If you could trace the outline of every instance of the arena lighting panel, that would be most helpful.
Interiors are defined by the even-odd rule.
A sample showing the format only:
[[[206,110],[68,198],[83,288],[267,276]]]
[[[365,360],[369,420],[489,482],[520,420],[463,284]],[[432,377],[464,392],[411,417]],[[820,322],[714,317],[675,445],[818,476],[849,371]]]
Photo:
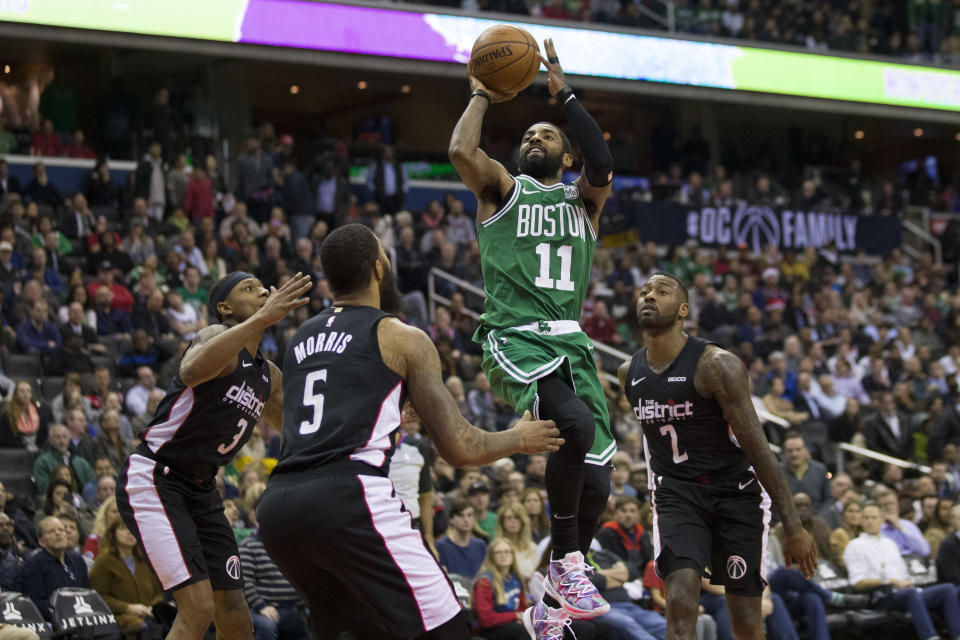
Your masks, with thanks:
[[[501,21],[445,14],[324,3],[307,0],[79,0],[0,0],[0,21],[167,36],[454,63],[466,63],[474,40],[486,28]],[[567,27],[522,23],[538,41],[551,37],[557,42],[565,71],[571,74],[908,107],[960,111],[960,71],[886,62]]]

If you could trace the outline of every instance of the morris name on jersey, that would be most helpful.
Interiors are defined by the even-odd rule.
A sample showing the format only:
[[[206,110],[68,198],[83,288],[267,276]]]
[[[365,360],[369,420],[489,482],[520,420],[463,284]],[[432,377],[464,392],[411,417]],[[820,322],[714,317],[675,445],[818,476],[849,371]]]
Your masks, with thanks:
[[[584,207],[568,203],[550,204],[552,205],[532,204],[519,204],[517,214],[517,237],[538,236],[553,237],[574,237],[586,240],[586,230],[585,225],[589,218]]]
[[[318,333],[316,336],[311,336],[300,342],[294,346],[294,354],[298,365],[307,357],[319,352],[333,352],[339,354],[343,354],[347,346],[353,339],[353,335],[346,332],[331,331]]]

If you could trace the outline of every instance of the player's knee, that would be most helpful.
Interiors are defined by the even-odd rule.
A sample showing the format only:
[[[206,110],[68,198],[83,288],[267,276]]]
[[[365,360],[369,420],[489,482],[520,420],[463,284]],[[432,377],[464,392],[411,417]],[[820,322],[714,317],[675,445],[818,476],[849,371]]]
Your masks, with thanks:
[[[699,602],[694,598],[677,598],[671,600],[666,614],[668,627],[668,638],[685,638],[695,637],[697,620],[699,613]]]
[[[587,406],[581,402],[570,402],[565,408],[564,415],[556,420],[557,426],[561,433],[561,437],[565,440],[563,449],[569,451],[576,451],[584,455],[592,448],[595,432],[595,418]]]
[[[756,638],[762,638],[762,627],[762,614],[759,605],[755,611],[742,608],[735,613],[731,612],[730,619],[731,629],[734,635],[737,640],[750,640]]]
[[[185,606],[178,602],[178,611],[177,616],[191,631],[200,633],[197,637],[202,636],[214,620],[215,611],[214,602],[202,599],[197,599],[190,602]]]

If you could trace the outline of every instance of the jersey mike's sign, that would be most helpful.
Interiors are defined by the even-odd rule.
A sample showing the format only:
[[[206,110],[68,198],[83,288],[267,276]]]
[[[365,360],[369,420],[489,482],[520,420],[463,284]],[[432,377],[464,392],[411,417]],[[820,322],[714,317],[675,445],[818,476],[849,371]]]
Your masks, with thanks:
[[[693,207],[669,203],[640,203],[622,199],[619,214],[606,219],[601,215],[601,236],[624,232],[628,225],[636,229],[640,240],[676,246],[691,240],[703,246],[730,246],[759,253],[770,243],[782,249],[822,248],[832,245],[840,252],[865,251],[870,254],[884,254],[901,245],[901,227],[898,218],[887,216],[859,216],[840,211],[806,210],[740,203],[730,206],[713,206]]]

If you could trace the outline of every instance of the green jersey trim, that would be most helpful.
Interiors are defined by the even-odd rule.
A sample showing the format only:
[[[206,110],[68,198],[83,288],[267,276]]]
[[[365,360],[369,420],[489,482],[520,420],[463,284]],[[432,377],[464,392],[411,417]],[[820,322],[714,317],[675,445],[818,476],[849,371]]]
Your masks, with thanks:
[[[537,180],[525,174],[519,174],[516,179],[523,178],[530,181],[537,187],[542,190],[547,190],[545,191],[553,190],[562,189],[567,185],[562,182],[560,182],[554,185],[545,185]],[[527,195],[533,195],[532,193],[528,192]]]
[[[481,223],[481,227],[487,227],[506,214],[511,209],[518,199],[522,188],[518,180],[514,178],[515,183],[513,188],[511,197],[489,218]]]
[[[487,339],[492,355],[497,362],[506,373],[518,381],[528,384],[537,380],[551,373],[563,363],[566,358],[562,356],[556,358],[537,368],[529,372],[523,371],[520,367],[509,360],[506,356],[499,348],[493,335],[493,330],[487,334]]]
[[[603,465],[611,458],[616,451],[616,442],[614,439],[609,446],[605,450],[598,454],[587,453],[585,457],[585,463],[590,464]]]

